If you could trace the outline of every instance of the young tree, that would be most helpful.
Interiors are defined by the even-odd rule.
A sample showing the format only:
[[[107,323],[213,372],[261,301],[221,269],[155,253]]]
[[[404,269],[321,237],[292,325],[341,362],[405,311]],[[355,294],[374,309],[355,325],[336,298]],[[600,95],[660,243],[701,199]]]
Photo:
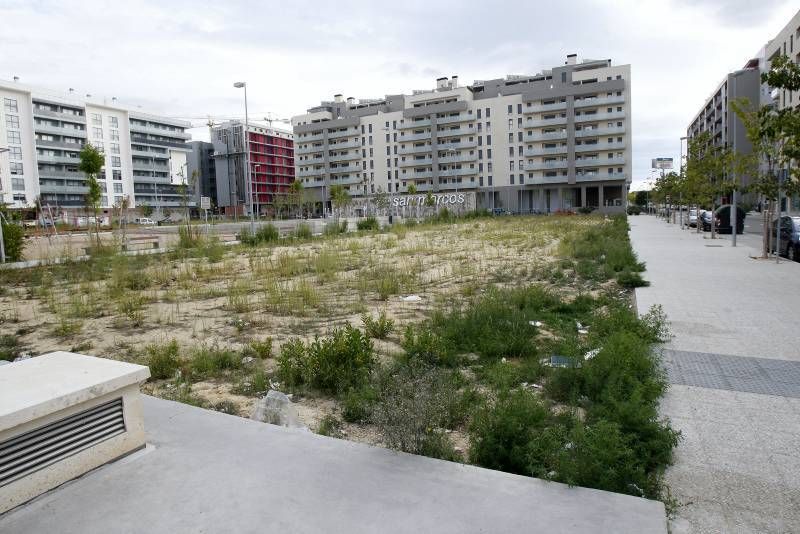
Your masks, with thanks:
[[[148,204],[143,204],[140,208],[141,212],[143,216],[148,218],[152,216],[154,210],[152,206]]]
[[[297,180],[292,182],[289,188],[289,194],[292,204],[295,206],[296,216],[302,216],[302,212],[304,196],[304,188],[302,182]]]
[[[336,212],[336,217],[337,223],[343,209],[350,203],[351,199],[348,191],[341,184],[335,184],[330,187],[330,194],[331,202]]]
[[[382,214],[389,206],[389,201],[388,194],[379,186],[376,190],[372,200],[377,212],[378,209]]]
[[[407,194],[410,195],[416,195],[417,193],[417,188],[415,183],[410,183],[407,187]],[[419,206],[417,205],[415,208],[415,212],[416,218],[419,218],[418,211]]]
[[[772,105],[767,105],[757,108],[747,100],[739,100],[731,102],[732,109],[741,120],[752,145],[753,159],[744,162],[755,177],[748,190],[758,193],[766,205],[762,212],[763,219],[762,254],[763,259],[768,256],[772,236],[769,230],[770,221],[780,215],[780,203],[782,194],[800,194],[800,178],[797,163],[800,158],[800,110],[789,108],[778,110]],[[800,91],[800,68],[785,56],[779,56],[772,61],[770,71],[761,74],[762,82],[781,91]]]
[[[193,170],[188,180],[182,179],[180,184],[178,185],[178,189],[181,199],[181,204],[184,220],[186,225],[187,235],[191,236],[191,231],[189,207],[189,198],[190,194],[194,194],[199,175],[199,171]],[[181,178],[183,178],[183,169],[181,169]]]
[[[88,142],[82,149],[79,154],[80,161],[79,166],[79,170],[85,174],[87,178],[86,181],[88,189],[85,199],[87,209],[92,211],[94,215],[95,234],[98,248],[102,245],[99,234],[99,211],[102,195],[102,191],[96,177],[104,165],[105,159],[102,152]]]
[[[697,199],[699,203],[708,204],[713,212],[716,206],[719,196],[731,192],[735,165],[735,157],[733,151],[728,147],[715,145],[711,136],[708,132],[704,132],[689,140],[687,163],[683,188],[691,198]],[[716,238],[716,219],[712,214],[711,221],[711,239]]]

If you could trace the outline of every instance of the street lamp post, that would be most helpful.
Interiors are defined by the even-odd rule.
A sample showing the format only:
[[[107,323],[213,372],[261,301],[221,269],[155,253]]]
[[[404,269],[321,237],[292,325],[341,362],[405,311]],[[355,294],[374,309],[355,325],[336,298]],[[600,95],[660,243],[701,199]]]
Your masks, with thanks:
[[[250,216],[250,226],[251,234],[255,234],[255,224],[253,206],[253,193],[251,175],[249,153],[248,111],[247,100],[247,89],[246,82],[235,82],[233,86],[236,88],[244,88],[245,123],[243,129],[246,170],[246,183]]]

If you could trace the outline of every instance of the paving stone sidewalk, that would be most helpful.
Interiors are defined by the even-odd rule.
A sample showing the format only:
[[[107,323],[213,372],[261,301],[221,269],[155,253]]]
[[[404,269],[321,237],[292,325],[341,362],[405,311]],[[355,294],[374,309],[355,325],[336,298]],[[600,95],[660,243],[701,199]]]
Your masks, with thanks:
[[[644,313],[654,304],[661,304],[670,320],[674,337],[664,348],[664,361],[671,384],[660,409],[684,435],[676,454],[676,464],[667,471],[667,482],[680,506],[671,526],[671,532],[800,532],[800,351],[797,333],[797,319],[800,312],[800,264],[751,259],[759,254],[757,240],[742,240],[737,248],[730,247],[729,236],[715,242],[649,216],[630,217],[633,248],[648,267],[645,276],[652,284],[636,291],[638,313]]]

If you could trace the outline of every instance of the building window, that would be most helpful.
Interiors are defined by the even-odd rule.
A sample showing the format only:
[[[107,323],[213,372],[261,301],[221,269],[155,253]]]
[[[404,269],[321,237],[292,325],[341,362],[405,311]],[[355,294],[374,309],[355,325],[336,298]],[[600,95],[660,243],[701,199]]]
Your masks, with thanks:
[[[118,169],[113,169],[112,172],[112,179],[117,181],[121,181],[122,179],[121,171]]]
[[[487,132],[491,132],[491,122],[486,122],[486,130]]]
[[[477,113],[476,117],[477,119],[481,119],[481,109],[479,108],[477,109]]]
[[[507,110],[508,114],[514,113],[513,112],[513,106],[514,105],[510,104],[507,106]],[[488,112],[487,115],[488,117]]]
[[[113,128],[110,132],[110,137],[112,141],[118,141],[119,139],[119,131],[114,129]]]
[[[513,157],[514,155],[514,148],[515,147],[511,146],[509,148],[509,155]]]
[[[120,195],[123,191],[123,187],[121,183],[114,183],[113,185],[113,189],[114,193],[120,193]]]
[[[98,126],[102,126],[102,119],[100,114],[96,113],[91,113],[92,124]]]
[[[113,154],[120,154],[120,145],[117,143],[111,143],[110,146],[110,152]]]
[[[488,185],[491,186],[493,185],[493,180],[491,175],[487,177],[488,181]]]
[[[509,164],[509,170],[514,171],[515,169],[515,165],[514,161],[510,161]]]
[[[487,159],[491,159],[492,157],[492,151],[491,149],[487,149]]]
[[[487,145],[491,145],[492,141],[491,139],[491,135],[487,135],[486,138],[487,139],[486,143]]]
[[[112,156],[111,161],[112,161],[112,165],[110,166],[117,168],[121,167],[121,158],[116,156]]]
[[[21,147],[9,147],[9,156],[10,160],[21,160],[22,158],[22,152]]]
[[[493,169],[492,162],[488,162],[490,163],[487,163],[487,172],[492,172]]]
[[[10,174],[13,175],[22,175],[23,173],[23,166],[22,162],[10,162]]]
[[[13,128],[18,129],[19,127],[19,117],[15,115],[11,115],[7,114],[6,117],[6,124],[8,128]]]
[[[96,139],[102,139],[103,137],[103,133],[102,128],[95,127],[94,126],[92,130],[93,132],[93,138]]]
[[[12,177],[12,190],[15,191],[25,191],[25,186],[24,179],[22,178],[16,178]]]
[[[10,144],[21,144],[21,141],[20,132],[16,131],[7,131],[7,142]]]
[[[513,143],[514,139],[513,134],[513,132],[509,132],[508,135],[508,141],[509,143]],[[513,146],[512,149],[513,151]]]
[[[515,179],[513,174],[511,174],[510,177],[510,184],[513,185],[515,184]],[[513,161],[512,164],[513,166]]]
[[[18,113],[18,107],[17,100],[12,98],[4,98],[4,108],[6,112]]]
[[[109,117],[109,123],[110,127],[114,128],[118,128],[118,119],[119,118],[111,116],[113,117]]]
[[[488,108],[485,108],[485,116],[487,119],[490,118],[490,108],[486,107]]]

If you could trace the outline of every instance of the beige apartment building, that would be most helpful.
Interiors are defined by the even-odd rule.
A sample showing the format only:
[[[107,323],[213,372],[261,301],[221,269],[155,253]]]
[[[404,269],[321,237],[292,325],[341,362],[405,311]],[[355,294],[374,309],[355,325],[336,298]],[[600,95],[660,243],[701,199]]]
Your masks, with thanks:
[[[358,100],[338,95],[292,119],[295,141],[295,177],[318,196],[328,202],[331,185],[340,184],[355,198],[366,198],[381,191],[393,196],[407,194],[412,183],[418,193],[474,193],[476,207],[516,212],[554,212],[590,206],[605,212],[623,212],[632,170],[630,65],[613,65],[611,60],[579,60],[571,54],[564,64],[536,75],[515,75],[461,86],[456,76],[438,79],[434,89],[415,91],[409,95],[389,95],[381,99]]]

